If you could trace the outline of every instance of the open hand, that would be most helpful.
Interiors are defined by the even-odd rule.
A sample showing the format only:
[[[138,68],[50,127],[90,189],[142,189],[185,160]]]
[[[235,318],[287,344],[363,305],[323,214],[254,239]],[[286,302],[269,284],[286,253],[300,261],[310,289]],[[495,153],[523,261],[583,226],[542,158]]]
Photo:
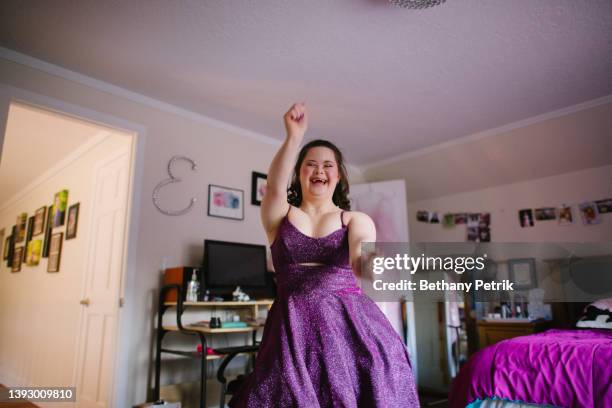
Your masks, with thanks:
[[[284,117],[284,121],[288,138],[297,138],[301,141],[302,137],[303,138],[308,126],[308,114],[307,109],[304,103],[296,103],[285,113]]]

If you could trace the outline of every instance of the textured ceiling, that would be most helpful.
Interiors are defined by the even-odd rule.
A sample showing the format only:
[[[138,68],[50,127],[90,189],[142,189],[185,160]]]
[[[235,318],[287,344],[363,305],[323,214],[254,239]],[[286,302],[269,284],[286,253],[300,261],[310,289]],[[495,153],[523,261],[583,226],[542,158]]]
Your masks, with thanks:
[[[0,45],[222,121],[280,139],[283,135],[281,116],[292,101],[305,100],[312,110],[310,137],[329,138],[339,143],[352,163],[362,165],[490,129],[589,100],[612,94],[612,1],[573,0],[507,1],[450,0],[440,7],[418,11],[396,8],[384,0],[239,1],[81,0],[4,1],[0,3]]]

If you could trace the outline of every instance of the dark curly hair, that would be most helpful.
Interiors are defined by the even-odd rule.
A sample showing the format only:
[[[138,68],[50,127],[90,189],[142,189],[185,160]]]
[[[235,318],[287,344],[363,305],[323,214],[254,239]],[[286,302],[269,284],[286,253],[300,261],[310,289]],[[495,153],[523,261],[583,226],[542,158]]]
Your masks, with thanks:
[[[350,210],[348,175],[344,163],[343,155],[336,145],[326,140],[317,139],[310,142],[303,146],[299,153],[292,178],[291,184],[288,190],[287,199],[288,203],[294,206],[299,207],[302,201],[302,191],[299,177],[300,169],[306,155],[311,148],[318,147],[326,147],[332,150],[334,153],[339,172],[340,179],[334,191],[332,199],[335,205],[344,210]]]

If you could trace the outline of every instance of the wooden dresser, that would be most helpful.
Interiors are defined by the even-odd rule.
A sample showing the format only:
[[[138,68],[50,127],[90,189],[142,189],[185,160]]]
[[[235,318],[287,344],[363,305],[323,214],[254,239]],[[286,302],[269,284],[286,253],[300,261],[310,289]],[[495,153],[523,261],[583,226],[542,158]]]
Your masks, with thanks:
[[[477,321],[479,343],[480,349],[503,340],[515,337],[527,335],[543,331],[551,327],[550,322],[543,321],[533,322],[523,322],[499,321]]]

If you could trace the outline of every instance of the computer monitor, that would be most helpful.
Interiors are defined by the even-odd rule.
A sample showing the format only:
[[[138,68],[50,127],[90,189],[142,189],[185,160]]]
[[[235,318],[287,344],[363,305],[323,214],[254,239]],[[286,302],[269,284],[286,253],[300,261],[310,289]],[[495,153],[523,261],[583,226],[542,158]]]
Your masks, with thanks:
[[[266,260],[266,246],[260,245],[212,240],[205,239],[204,244],[204,263],[203,267],[205,274],[204,289],[209,289],[213,295],[230,295],[236,286],[240,286],[249,295],[249,289],[265,288],[267,267]]]

